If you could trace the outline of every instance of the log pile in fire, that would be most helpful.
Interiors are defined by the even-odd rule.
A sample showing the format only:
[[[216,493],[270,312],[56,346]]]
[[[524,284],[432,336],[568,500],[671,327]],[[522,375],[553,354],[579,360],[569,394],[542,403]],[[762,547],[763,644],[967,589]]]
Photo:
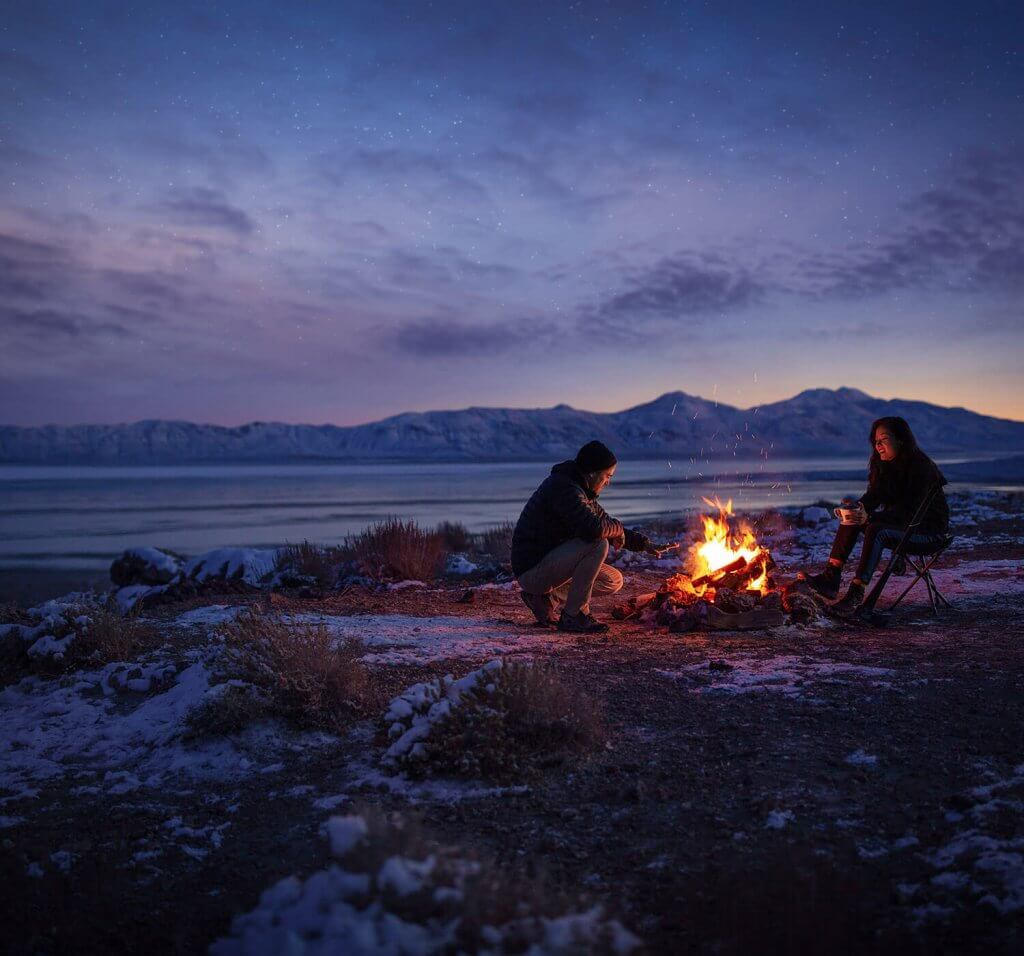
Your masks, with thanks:
[[[773,573],[775,566],[768,548],[760,544],[753,529],[733,515],[731,502],[704,499],[718,514],[702,516],[703,538],[691,547],[685,562],[686,569],[669,577],[658,591],[636,597],[617,608],[612,615],[621,620],[635,619],[665,627],[674,632],[685,632],[697,629],[727,630],[767,628],[784,623],[787,611],[799,617],[817,613],[813,600],[801,592],[778,587]]]

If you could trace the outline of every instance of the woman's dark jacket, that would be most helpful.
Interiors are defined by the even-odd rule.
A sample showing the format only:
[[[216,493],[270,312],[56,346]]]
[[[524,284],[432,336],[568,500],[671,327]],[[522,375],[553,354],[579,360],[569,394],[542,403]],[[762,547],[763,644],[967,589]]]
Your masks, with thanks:
[[[941,487],[948,483],[938,467],[924,452],[916,449],[889,462],[879,462],[875,475],[870,477],[868,491],[860,498],[871,519],[881,523],[905,527],[909,524],[929,489],[938,485],[940,489],[931,502],[917,530],[921,534],[947,534],[949,524],[949,508]]]
[[[538,564],[549,552],[570,539],[577,538],[589,541],[625,535],[627,548],[636,543],[633,539],[639,537],[605,512],[588,486],[583,473],[571,459],[554,466],[551,472],[526,503],[513,533],[511,556],[512,570],[517,577]]]

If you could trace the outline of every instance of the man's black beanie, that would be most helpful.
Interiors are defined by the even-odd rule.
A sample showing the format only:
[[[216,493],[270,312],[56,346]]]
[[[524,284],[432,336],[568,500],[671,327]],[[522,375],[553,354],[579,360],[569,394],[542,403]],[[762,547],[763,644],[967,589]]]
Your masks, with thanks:
[[[604,470],[617,464],[617,459],[611,450],[601,442],[594,440],[584,445],[579,451],[575,459],[576,465],[584,472],[592,472]]]

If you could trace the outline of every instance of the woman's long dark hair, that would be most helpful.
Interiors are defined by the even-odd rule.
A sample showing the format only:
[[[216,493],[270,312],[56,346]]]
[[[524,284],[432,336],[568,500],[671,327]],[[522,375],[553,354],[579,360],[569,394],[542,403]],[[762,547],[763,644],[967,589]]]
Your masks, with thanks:
[[[905,419],[899,416],[885,416],[874,421],[870,429],[869,440],[872,449],[869,465],[869,483],[874,484],[880,477],[883,463],[875,446],[875,436],[879,428],[886,428],[899,444],[897,455],[892,464],[900,470],[913,459],[919,456],[924,456],[910,427]]]

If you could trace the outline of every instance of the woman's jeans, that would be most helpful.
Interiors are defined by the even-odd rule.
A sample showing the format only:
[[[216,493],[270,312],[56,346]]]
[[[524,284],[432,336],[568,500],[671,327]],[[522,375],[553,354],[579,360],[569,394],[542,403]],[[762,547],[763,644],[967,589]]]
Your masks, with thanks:
[[[900,526],[870,521],[864,525],[841,525],[837,531],[830,557],[844,564],[852,552],[858,538],[863,530],[864,538],[860,559],[855,577],[865,584],[869,582],[880,562],[883,550],[895,548],[902,538],[906,529]],[[928,553],[938,547],[942,540],[942,535],[916,533],[909,536],[907,544],[908,553]]]

